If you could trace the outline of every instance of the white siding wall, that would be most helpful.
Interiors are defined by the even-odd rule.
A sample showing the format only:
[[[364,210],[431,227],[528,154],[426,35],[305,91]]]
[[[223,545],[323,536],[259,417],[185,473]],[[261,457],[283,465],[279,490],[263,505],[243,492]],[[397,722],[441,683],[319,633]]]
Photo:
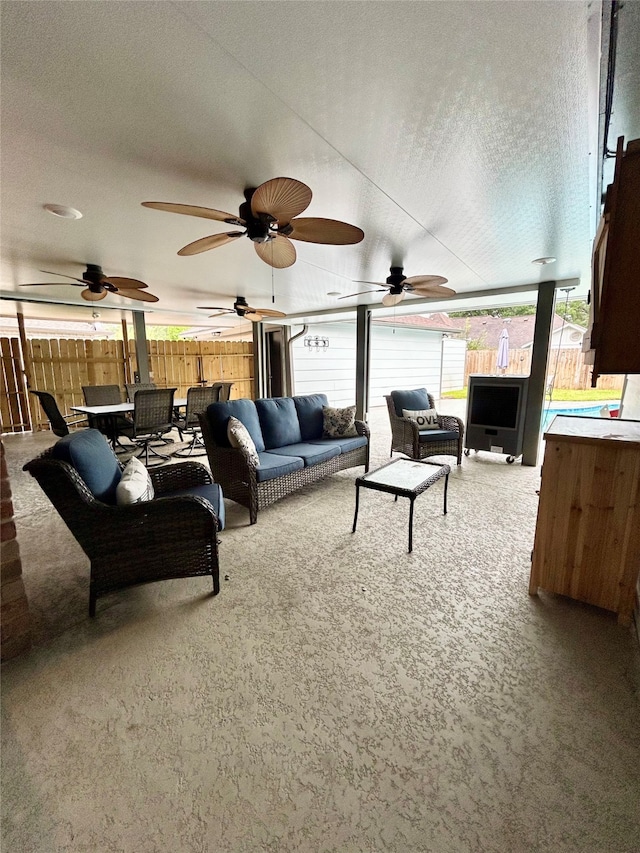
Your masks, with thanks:
[[[466,341],[460,339],[444,338],[442,342],[443,349],[442,368],[442,385],[441,389],[443,393],[449,391],[462,389],[464,386],[466,351]]]
[[[410,328],[394,328],[372,325],[371,374],[369,403],[371,407],[385,405],[384,396],[394,389],[409,389],[424,387],[437,398],[440,392],[441,350],[442,333]]]
[[[441,333],[411,328],[394,328],[372,325],[370,406],[384,406],[384,396],[392,390],[425,387],[436,397],[440,396],[442,370],[442,391],[463,388],[466,341],[443,338]],[[311,325],[305,335],[293,343],[293,370],[295,394],[327,393],[330,405],[337,406],[353,405],[355,401],[356,327],[353,322]],[[314,350],[304,346],[304,337],[329,338],[329,347],[325,350]]]
[[[355,323],[331,323],[310,326],[305,336],[298,338],[292,345],[292,359],[294,394],[299,395],[321,393],[326,393],[330,405],[339,407],[353,405],[355,400],[356,328]],[[315,350],[304,346],[304,337],[316,337],[329,338],[329,347],[325,350]]]

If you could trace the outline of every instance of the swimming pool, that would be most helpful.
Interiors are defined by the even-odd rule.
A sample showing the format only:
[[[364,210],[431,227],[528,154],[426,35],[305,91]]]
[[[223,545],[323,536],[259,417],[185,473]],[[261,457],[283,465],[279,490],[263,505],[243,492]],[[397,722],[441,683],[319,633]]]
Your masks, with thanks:
[[[605,401],[584,405],[579,405],[571,406],[567,404],[556,403],[546,404],[543,410],[542,430],[545,431],[553,419],[557,415],[575,415],[591,417],[599,417],[602,408],[608,404],[609,410],[618,409],[621,401]]]

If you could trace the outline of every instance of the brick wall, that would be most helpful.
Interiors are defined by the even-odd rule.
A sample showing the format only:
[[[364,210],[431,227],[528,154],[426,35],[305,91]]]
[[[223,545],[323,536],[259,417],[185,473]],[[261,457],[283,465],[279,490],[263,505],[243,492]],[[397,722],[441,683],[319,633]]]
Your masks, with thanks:
[[[31,644],[30,614],[22,577],[22,569],[15,525],[9,478],[6,463],[4,446],[0,441],[1,455],[0,480],[0,621],[1,660],[5,661],[28,650]]]

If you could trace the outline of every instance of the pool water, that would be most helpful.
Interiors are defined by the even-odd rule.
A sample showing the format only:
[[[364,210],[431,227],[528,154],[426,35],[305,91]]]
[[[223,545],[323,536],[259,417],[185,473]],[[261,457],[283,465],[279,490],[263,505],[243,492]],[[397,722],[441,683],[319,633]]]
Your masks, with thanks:
[[[602,408],[608,405],[609,410],[618,409],[620,405],[620,401],[604,401],[586,406],[577,405],[572,407],[565,405],[552,403],[551,405],[545,404],[543,411],[542,431],[546,430],[553,419],[556,415],[575,415],[591,417],[599,417]]]

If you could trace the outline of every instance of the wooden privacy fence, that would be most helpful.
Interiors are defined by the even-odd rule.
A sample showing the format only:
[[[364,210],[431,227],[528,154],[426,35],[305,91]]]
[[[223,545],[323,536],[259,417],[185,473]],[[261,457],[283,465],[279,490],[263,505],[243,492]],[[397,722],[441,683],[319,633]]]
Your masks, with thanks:
[[[122,388],[124,401],[124,383],[132,380],[136,362],[134,341],[130,341],[125,349],[124,341],[106,340],[64,340],[32,339],[26,341],[26,350],[22,351],[19,338],[1,338],[0,343],[2,362],[2,393],[0,399],[2,432],[17,432],[48,427],[48,423],[35,399],[28,392],[28,388],[48,391],[55,397],[61,411],[68,414],[71,406],[84,404],[82,386],[116,384]],[[189,387],[221,380],[234,382],[231,397],[254,397],[252,341],[174,341],[148,340],[150,379],[160,387],[176,387],[176,397],[184,397]]]
[[[564,348],[559,350],[553,348],[550,353],[548,373],[549,377],[554,377],[553,386],[557,388],[581,390],[579,389],[590,389],[592,366],[584,363],[584,355],[579,348]],[[465,370],[465,386],[468,386],[468,378],[470,374],[492,374],[503,373],[496,368],[497,350],[467,350]],[[509,349],[509,364],[505,373],[515,375],[526,375],[530,374],[531,349]],[[605,390],[621,391],[624,379],[623,375],[603,375],[598,378],[597,388]]]

